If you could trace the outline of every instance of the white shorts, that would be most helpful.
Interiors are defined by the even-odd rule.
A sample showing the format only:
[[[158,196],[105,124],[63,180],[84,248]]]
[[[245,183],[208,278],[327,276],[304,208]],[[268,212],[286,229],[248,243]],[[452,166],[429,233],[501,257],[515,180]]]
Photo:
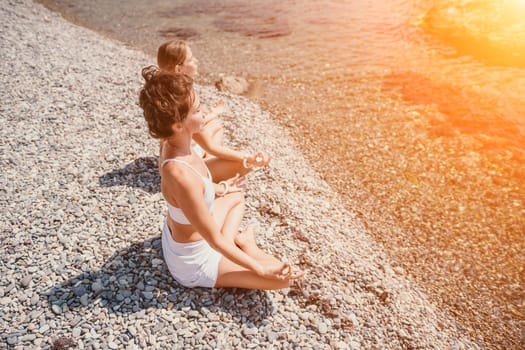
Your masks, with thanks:
[[[195,242],[185,243],[179,243],[173,240],[170,229],[165,221],[162,233],[162,246],[164,259],[172,276],[182,285],[186,287],[214,287],[217,281],[219,265],[222,255],[209,246],[206,240],[200,240]]]

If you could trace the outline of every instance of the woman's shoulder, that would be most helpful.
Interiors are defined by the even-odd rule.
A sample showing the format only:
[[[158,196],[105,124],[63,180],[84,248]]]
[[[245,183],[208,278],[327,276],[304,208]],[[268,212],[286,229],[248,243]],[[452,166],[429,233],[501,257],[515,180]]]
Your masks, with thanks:
[[[161,175],[184,176],[191,171],[188,166],[181,161],[177,159],[173,158],[162,160],[161,158],[160,165],[160,171]]]
[[[201,181],[195,176],[194,172],[189,163],[171,158],[173,159],[167,159],[161,162],[161,166],[160,170],[161,180],[164,180],[171,184],[194,186],[197,183]]]

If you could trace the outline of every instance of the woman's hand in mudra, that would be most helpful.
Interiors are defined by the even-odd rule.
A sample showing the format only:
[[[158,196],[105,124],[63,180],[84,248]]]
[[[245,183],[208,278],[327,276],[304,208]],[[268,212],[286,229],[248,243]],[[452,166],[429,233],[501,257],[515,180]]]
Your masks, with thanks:
[[[219,185],[222,186],[221,191],[222,192],[216,192],[217,196],[221,197],[226,195],[230,193],[239,192],[243,191],[244,190],[246,186],[245,181],[245,177],[238,174],[236,174],[236,176],[227,180],[219,182]]]
[[[243,165],[245,168],[262,167],[268,165],[271,159],[271,157],[261,152],[257,152],[252,155],[243,159]]]
[[[283,263],[279,266],[266,266],[262,268],[261,276],[268,278],[280,280],[291,280],[299,278],[304,275],[304,271],[294,269],[290,263]]]
[[[237,173],[235,177],[231,178],[226,181],[228,183],[229,187],[229,191],[230,193],[235,192],[240,192],[246,189],[246,178]]]

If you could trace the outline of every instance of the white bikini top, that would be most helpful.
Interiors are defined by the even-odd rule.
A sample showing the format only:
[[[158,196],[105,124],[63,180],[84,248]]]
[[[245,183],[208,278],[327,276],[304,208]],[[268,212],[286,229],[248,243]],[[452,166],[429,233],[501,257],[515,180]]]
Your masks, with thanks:
[[[193,167],[188,163],[184,161],[172,158],[162,161],[161,168],[169,162],[174,162],[186,165],[202,179],[205,186],[204,197],[205,202],[210,212],[212,211],[212,207],[214,200],[215,196],[215,192],[213,184],[211,175],[209,170],[206,165],[208,177],[203,176]],[[168,211],[170,216],[172,220],[180,224],[187,225],[191,224],[184,214],[180,208],[172,206],[171,204],[167,202]]]

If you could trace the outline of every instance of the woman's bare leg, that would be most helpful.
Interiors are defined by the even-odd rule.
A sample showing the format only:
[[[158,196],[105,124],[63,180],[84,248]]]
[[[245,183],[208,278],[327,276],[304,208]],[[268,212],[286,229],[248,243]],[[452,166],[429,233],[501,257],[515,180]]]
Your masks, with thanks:
[[[292,280],[296,278],[300,278],[304,275],[303,271],[292,269],[292,274],[290,280],[281,280],[264,278],[247,269],[232,262],[228,259],[224,257],[220,260],[218,277],[215,288],[230,287],[269,290],[280,289],[289,287]],[[254,226],[250,226],[242,233],[238,234],[235,238],[235,243],[244,251],[265,266],[275,265],[277,267],[281,266],[282,262],[261,250],[257,245],[254,238]]]
[[[274,263],[281,265],[281,261],[273,256],[266,253],[257,245],[255,238],[255,234],[257,227],[256,223],[249,226],[242,232],[236,235],[234,239],[235,244],[242,250],[251,256],[259,260],[263,260]]]
[[[252,289],[271,290],[280,289],[289,287],[290,281],[288,280],[281,280],[264,278],[251,271],[232,262],[223,256],[219,264],[218,277],[215,286],[217,288],[231,287]]]
[[[237,234],[234,239],[235,244],[241,249],[251,256],[255,256],[259,255],[261,250],[257,245],[255,239],[255,232],[257,225],[255,224],[251,224],[243,231]]]
[[[216,222],[219,226],[221,232],[225,237],[233,242],[235,237],[238,233],[239,229],[244,213],[245,204],[244,199],[244,194],[241,192],[233,192],[235,193],[230,193],[222,197],[215,199],[213,206],[213,216]]]
[[[215,286],[217,288],[231,287],[253,289],[270,290],[286,288],[290,286],[290,282],[295,278],[299,278],[303,275],[303,271],[292,271],[292,278],[288,280],[281,280],[265,278],[258,275],[254,272],[247,269],[222,256],[219,266],[218,277]],[[231,235],[232,231],[227,232],[223,230],[223,234],[231,239],[244,251],[265,266],[269,266],[273,265],[277,267],[282,266],[282,262],[270,255],[265,253],[257,246],[254,236],[254,225],[250,225],[243,233]],[[238,224],[236,228],[238,231]]]

